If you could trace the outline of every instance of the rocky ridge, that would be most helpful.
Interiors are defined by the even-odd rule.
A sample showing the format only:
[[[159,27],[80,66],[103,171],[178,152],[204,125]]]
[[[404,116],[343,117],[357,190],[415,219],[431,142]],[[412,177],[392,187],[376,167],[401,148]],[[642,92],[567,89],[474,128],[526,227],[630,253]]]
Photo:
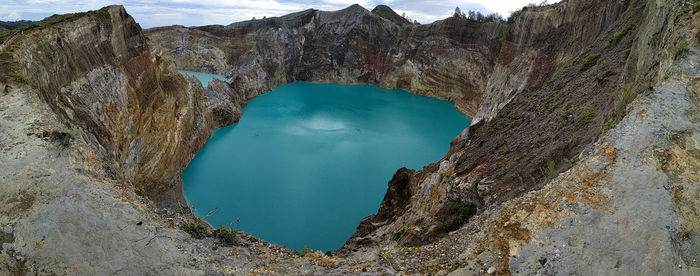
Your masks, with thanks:
[[[454,17],[428,25],[412,25],[403,27],[370,12],[356,4],[343,10],[332,12],[309,10],[281,17],[235,23],[227,26],[207,26],[190,29],[179,26],[148,29],[146,33],[153,47],[178,68],[215,73],[231,78],[234,89],[250,98],[273,89],[278,85],[297,81],[377,84],[384,87],[405,89],[417,93],[455,101],[458,108],[469,115],[475,114],[485,85],[484,80],[491,67],[492,46],[488,41],[497,35],[497,25],[463,21]]]
[[[478,23],[454,17],[428,25],[399,26],[356,5],[337,12],[304,11],[284,17],[197,28],[165,27],[143,32],[120,6],[54,20],[48,25],[4,38],[0,49],[1,145],[2,154],[0,211],[1,271],[10,273],[129,274],[385,274],[546,274],[576,272],[587,274],[697,274],[697,179],[698,25],[697,6],[679,1],[572,1],[523,10],[513,23]],[[448,156],[418,172],[398,170],[377,215],[362,220],[356,234],[332,257],[319,253],[301,255],[240,232],[233,247],[212,238],[195,239],[178,228],[182,215],[155,206],[176,206],[182,199],[179,174],[215,128],[236,122],[246,100],[290,81],[371,83],[454,100],[458,108],[475,119],[475,124],[454,140]],[[205,88],[177,73],[174,68],[220,73],[235,79],[231,84],[215,81]],[[445,235],[434,230],[454,217],[467,224]],[[457,214],[452,205],[472,211]]]

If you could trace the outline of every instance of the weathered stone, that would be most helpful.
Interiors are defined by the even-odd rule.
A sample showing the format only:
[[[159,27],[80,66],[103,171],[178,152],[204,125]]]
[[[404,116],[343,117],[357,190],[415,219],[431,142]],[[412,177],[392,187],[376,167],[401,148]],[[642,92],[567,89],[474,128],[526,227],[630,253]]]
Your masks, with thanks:
[[[472,275],[477,274],[698,274],[698,183],[699,138],[698,15],[689,4],[676,1],[633,1],[569,0],[551,6],[526,8],[512,23],[473,22],[454,17],[426,25],[397,25],[356,5],[334,13],[309,10],[283,17],[196,28],[164,27],[143,32],[122,7],[112,6],[1,38],[0,50],[0,158],[0,274],[281,274],[392,274],[396,273]],[[207,235],[195,239],[180,228],[184,217],[171,207],[182,201],[180,173],[216,128],[237,122],[248,99],[292,81],[367,83],[453,100],[461,111],[476,118],[475,124],[452,141],[449,153],[443,159],[416,172],[401,168],[393,178],[378,215],[365,218],[337,258],[315,253],[302,256],[239,231],[235,246],[228,246]],[[429,240],[441,212],[449,202],[465,202],[479,207],[479,213],[459,229],[438,240]],[[175,68],[223,74],[234,79],[230,84],[215,80],[206,88],[178,73]],[[588,54],[601,54],[596,63],[583,72],[580,65]],[[407,237],[426,243],[419,247],[404,247]]]

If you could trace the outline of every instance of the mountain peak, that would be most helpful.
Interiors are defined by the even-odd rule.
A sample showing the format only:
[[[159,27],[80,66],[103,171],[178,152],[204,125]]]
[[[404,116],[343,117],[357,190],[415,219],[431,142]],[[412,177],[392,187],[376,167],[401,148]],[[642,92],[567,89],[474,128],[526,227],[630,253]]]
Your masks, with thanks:
[[[408,25],[412,23],[405,18],[399,15],[392,9],[389,6],[385,5],[377,5],[371,12],[384,18],[396,24],[401,25]]]

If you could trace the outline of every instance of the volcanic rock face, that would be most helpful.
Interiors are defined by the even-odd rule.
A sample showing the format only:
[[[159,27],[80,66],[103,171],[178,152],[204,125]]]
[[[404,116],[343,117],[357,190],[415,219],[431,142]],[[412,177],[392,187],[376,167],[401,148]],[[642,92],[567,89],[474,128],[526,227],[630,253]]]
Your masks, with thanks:
[[[698,272],[699,225],[698,206],[699,135],[698,6],[680,1],[633,1],[571,0],[548,6],[526,8],[511,22],[475,22],[453,17],[427,25],[398,25],[356,5],[336,12],[308,10],[286,16],[220,26],[156,28],[143,32],[123,8],[114,6],[88,13],[53,17],[21,32],[6,31],[0,35],[0,234],[0,274],[44,273],[49,274],[316,274],[389,273],[470,275],[476,273],[694,274]],[[178,228],[184,223],[171,207],[182,201],[180,173],[215,129],[237,121],[247,100],[291,81],[370,83],[456,101],[457,108],[474,119],[474,124],[453,140],[447,156],[417,172],[401,168],[393,178],[377,215],[365,218],[349,241],[331,257],[315,252],[300,258],[296,253],[240,232],[232,247],[210,237],[197,240]],[[229,84],[215,79],[204,89],[195,79],[178,74],[175,68],[224,74],[234,80]]]
[[[191,29],[178,26],[152,29],[146,31],[153,48],[161,53],[178,68],[216,73],[232,78],[232,88],[250,98],[273,89],[278,85],[296,81],[376,84],[389,88],[401,88],[417,93],[455,101],[458,108],[469,115],[475,114],[486,84],[487,73],[491,71],[493,60],[493,45],[489,41],[497,36],[498,25],[494,23],[467,22],[454,17],[433,24],[416,26],[412,25],[401,27],[356,5],[346,9],[335,12],[326,12],[310,10],[282,17],[236,23],[228,26],[208,26]]]
[[[80,129],[102,163],[102,170],[115,180],[123,181],[152,190],[154,195],[174,198],[179,197],[179,174],[210,134],[213,127],[201,86],[192,84],[176,71],[169,70],[167,61],[151,54],[140,28],[123,8],[109,7],[94,13],[34,31],[21,37],[14,37],[4,45],[6,51],[11,52],[19,72],[38,90],[40,96],[62,120],[66,125]]]

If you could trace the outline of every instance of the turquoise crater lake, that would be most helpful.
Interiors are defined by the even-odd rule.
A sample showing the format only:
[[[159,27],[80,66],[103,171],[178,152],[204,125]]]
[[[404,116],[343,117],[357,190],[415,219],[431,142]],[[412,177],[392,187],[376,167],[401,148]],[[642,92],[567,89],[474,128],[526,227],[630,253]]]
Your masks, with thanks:
[[[206,219],[213,227],[226,226],[237,228],[254,234],[266,240],[299,250],[306,245],[315,250],[334,250],[340,247],[353,232],[363,217],[376,213],[387,189],[387,183],[399,167],[419,169],[440,159],[449,150],[449,142],[470,124],[471,120],[453,107],[453,103],[399,90],[389,90],[370,85],[353,85],[293,83],[251,99],[238,124],[216,130],[210,139],[190,163],[182,175],[185,196],[200,218],[214,208],[219,209]]]
[[[201,83],[203,87],[207,87],[210,81],[211,82],[214,78],[219,79],[228,82],[228,80],[223,76],[216,74],[198,72],[183,70],[179,70],[179,73],[187,75],[191,75],[196,77]]]

